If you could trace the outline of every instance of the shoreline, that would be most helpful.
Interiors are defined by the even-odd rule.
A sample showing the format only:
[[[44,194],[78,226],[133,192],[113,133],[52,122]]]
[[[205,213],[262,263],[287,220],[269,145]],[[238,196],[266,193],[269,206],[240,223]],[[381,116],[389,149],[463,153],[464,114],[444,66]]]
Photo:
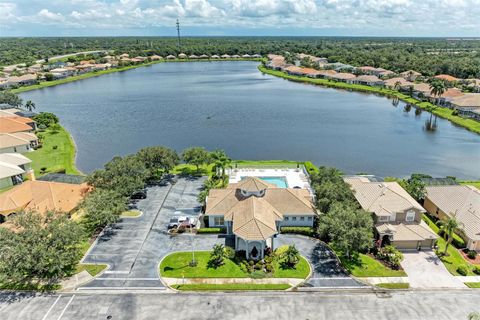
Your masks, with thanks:
[[[176,62],[205,62],[228,61],[254,61],[261,62],[263,58],[238,58],[236,59],[231,58],[227,59],[173,59],[169,60],[165,59],[136,65],[132,65],[118,68],[113,68],[105,70],[99,71],[94,71],[78,75],[56,80],[50,81],[43,81],[38,84],[26,86],[24,86],[11,90],[12,93],[19,94],[30,91],[40,89],[46,88],[68,83],[91,78],[113,73],[126,71],[139,68],[141,67],[145,67],[161,63]]]
[[[476,134],[480,134],[480,123],[474,120],[453,115],[453,110],[436,106],[428,102],[423,102],[395,90],[384,88],[353,84],[349,84],[342,82],[331,81],[326,79],[312,78],[301,76],[297,76],[289,75],[282,71],[273,70],[269,69],[262,65],[258,65],[258,70],[264,74],[266,74],[295,82],[306,83],[326,87],[367,93],[376,94],[390,98],[396,98],[423,110],[447,120],[453,124],[466,129]]]

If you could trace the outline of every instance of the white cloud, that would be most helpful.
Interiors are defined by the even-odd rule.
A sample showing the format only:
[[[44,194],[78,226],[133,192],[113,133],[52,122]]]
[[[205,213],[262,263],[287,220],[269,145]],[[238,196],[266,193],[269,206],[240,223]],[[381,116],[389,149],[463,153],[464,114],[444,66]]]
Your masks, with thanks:
[[[181,18],[181,23],[190,27],[235,28],[287,28],[336,30],[343,29],[360,34],[400,34],[404,33],[428,35],[459,34],[466,31],[480,35],[480,0],[112,0],[108,1],[102,0],[0,0],[0,25],[13,25],[19,22],[35,25],[54,25],[60,28],[107,28],[119,30],[131,28],[143,28],[167,26],[172,28],[176,18]]]

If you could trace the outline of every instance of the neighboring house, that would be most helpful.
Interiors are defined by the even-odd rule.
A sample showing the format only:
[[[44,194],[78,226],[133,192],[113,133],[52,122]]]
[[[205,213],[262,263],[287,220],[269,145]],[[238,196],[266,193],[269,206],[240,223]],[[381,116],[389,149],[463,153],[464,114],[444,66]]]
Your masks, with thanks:
[[[21,117],[0,117],[0,133],[5,133],[28,132],[33,132],[36,128],[36,123],[32,119]]]
[[[450,185],[446,186],[426,186],[426,197],[424,203],[424,207],[431,215],[440,219],[454,215],[461,225],[461,230],[460,234],[464,240],[468,249],[480,251],[480,190],[472,186],[464,185]]]
[[[416,71],[412,70],[408,70],[401,73],[400,74],[405,80],[409,81],[414,82],[417,78],[422,76],[422,74]]]
[[[232,57],[230,55],[226,54],[225,54],[220,57],[223,59],[229,59]]]
[[[0,134],[0,154],[5,153],[23,153],[31,151],[38,145],[38,138],[34,133],[18,132],[20,133],[4,134]]]
[[[380,245],[392,244],[399,249],[411,249],[432,248],[438,236],[434,233],[422,219],[422,215],[426,210],[417,202],[396,182],[372,182],[367,177],[359,176],[355,176],[343,178],[351,187],[358,202],[365,211],[373,213],[376,233]]]
[[[150,59],[153,61],[157,61],[163,59],[163,57],[157,55],[154,55],[150,56]]]
[[[323,76],[326,78],[341,82],[346,82],[352,79],[356,78],[357,77],[353,74],[349,73],[335,73],[327,76]]]
[[[313,227],[314,219],[317,214],[309,190],[303,189],[279,188],[256,177],[248,177],[237,183],[232,183],[225,189],[210,189],[206,202],[205,216],[208,220],[209,227],[226,227],[227,236],[233,237],[236,251],[245,251],[247,258],[259,259],[263,258],[265,249],[273,247],[274,236],[278,234],[281,226],[308,226]]]
[[[0,155],[0,189],[16,185],[22,183],[25,175],[30,179],[34,179],[34,175],[33,171],[31,167],[31,160],[24,156],[20,154],[16,153],[5,153]]]
[[[67,67],[63,68],[57,68],[50,71],[51,74],[53,75],[54,79],[61,79],[69,77],[75,74],[76,70],[76,68],[72,67]]]
[[[190,59],[198,59],[199,57],[197,55],[193,54],[188,57]]]
[[[456,82],[460,80],[460,79],[457,78],[450,75],[445,74],[442,74],[434,76],[434,78],[449,82]]]
[[[404,79],[405,78],[399,77],[394,77],[396,78],[391,78],[387,80],[384,81],[384,85],[388,88],[393,89],[397,83],[400,83],[400,88],[411,86],[413,85],[413,83]]]
[[[460,96],[453,98],[449,100],[449,104],[451,108],[457,110],[459,114],[468,117],[480,120],[480,116],[478,112],[480,111],[480,93],[467,93]]]
[[[187,59],[188,58],[186,54],[184,53],[180,53],[178,56],[179,59]]]
[[[11,87],[11,85],[33,85],[37,83],[38,82],[36,74],[26,74],[21,76],[15,77],[11,77],[7,80]]]
[[[373,86],[379,86],[383,85],[383,81],[376,76],[374,75],[360,75],[360,76],[353,78],[347,81],[348,83],[364,85]]]
[[[177,58],[173,55],[169,55],[165,58],[168,60],[172,60]]]
[[[37,115],[37,113],[22,109],[18,108],[13,108],[12,106],[5,104],[0,104],[0,109],[2,112],[6,112],[11,114],[11,116],[18,116],[28,118],[32,118]]]
[[[88,184],[73,184],[42,181],[35,181],[29,180],[5,192],[0,194],[0,219],[14,213],[22,211],[34,211],[42,214],[51,211],[55,211],[69,213],[75,209],[89,190]]]

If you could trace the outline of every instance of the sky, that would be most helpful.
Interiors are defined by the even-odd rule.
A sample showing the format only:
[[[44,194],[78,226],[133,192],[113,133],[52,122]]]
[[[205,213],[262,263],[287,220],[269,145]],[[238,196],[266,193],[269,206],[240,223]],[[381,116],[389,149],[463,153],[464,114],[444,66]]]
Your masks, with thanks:
[[[176,36],[175,21],[180,20],[182,36],[367,36],[471,37],[480,37],[480,0],[0,0],[0,36]]]

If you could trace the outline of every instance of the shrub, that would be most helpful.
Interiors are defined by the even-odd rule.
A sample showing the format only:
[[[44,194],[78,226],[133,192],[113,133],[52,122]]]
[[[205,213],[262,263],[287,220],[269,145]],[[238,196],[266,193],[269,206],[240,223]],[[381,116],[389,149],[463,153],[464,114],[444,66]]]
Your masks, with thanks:
[[[41,167],[40,170],[42,173],[46,172],[47,168],[48,167]]]
[[[299,234],[312,237],[314,236],[314,229],[311,227],[281,227],[281,233]]]
[[[267,264],[265,267],[266,271],[269,273],[273,272],[273,268],[274,269],[272,264]]]
[[[457,271],[460,275],[465,276],[468,274],[468,268],[464,265],[462,265],[458,267],[457,270]]]
[[[51,148],[54,150],[55,150],[59,147],[56,145],[55,145]]]
[[[225,258],[229,259],[231,260],[235,258],[235,250],[232,248],[228,246],[227,245],[224,249],[224,254]]]
[[[477,252],[474,250],[469,250],[467,254],[467,257],[471,259],[475,259],[477,255]]]
[[[212,234],[221,233],[225,233],[225,229],[223,228],[211,227],[213,228],[201,228],[197,230],[197,233],[200,234]]]
[[[288,249],[290,247],[287,245],[283,245],[279,247],[275,250],[275,256],[279,257],[283,256]]]
[[[400,266],[400,263],[403,259],[403,254],[393,246],[389,245],[382,248],[380,249],[377,254],[377,258],[384,261],[393,268],[397,270]]]
[[[475,274],[480,275],[480,266],[479,268],[478,266],[474,268],[473,271]]]
[[[215,246],[214,244],[213,250],[210,257],[209,264],[211,266],[214,268],[220,267],[220,266],[224,264],[224,246],[220,244],[216,244]]]

